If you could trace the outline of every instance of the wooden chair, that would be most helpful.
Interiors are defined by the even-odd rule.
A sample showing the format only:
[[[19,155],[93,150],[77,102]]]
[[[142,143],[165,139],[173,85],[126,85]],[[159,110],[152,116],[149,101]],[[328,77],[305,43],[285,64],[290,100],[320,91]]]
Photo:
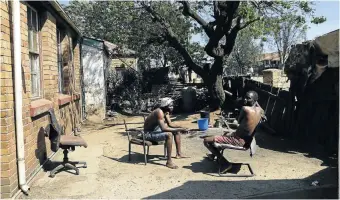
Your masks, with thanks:
[[[145,164],[146,166],[148,158],[149,152],[150,145],[151,146],[160,145],[164,145],[164,157],[166,157],[166,142],[164,141],[155,142],[157,141],[151,141],[145,140],[145,134],[143,130],[141,129],[134,129],[136,128],[129,129],[125,120],[124,118],[124,120],[125,130],[127,134],[129,143],[129,161],[131,161],[131,152],[132,144],[143,146],[144,156]],[[144,118],[144,122],[145,120],[145,116],[143,116]]]

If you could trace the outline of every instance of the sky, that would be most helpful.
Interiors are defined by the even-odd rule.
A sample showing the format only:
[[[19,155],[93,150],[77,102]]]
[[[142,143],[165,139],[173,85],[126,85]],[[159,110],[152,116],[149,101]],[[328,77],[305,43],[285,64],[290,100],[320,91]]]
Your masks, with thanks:
[[[307,38],[308,40],[313,39],[316,37],[335,30],[340,28],[339,27],[339,1],[318,1],[320,2],[315,2],[315,6],[316,10],[315,14],[318,16],[322,16],[326,17],[327,21],[323,23],[318,25],[312,24],[309,23],[310,28],[307,32]]]
[[[332,0],[334,1],[315,1],[315,15],[318,16],[322,16],[326,17],[326,22],[323,23],[318,25],[309,23],[306,24],[310,27],[307,31],[307,40],[311,40],[317,37],[335,30],[339,29],[339,1]],[[203,40],[201,35],[197,34],[192,37],[192,41],[197,42],[202,42]],[[276,50],[272,48],[267,45],[265,45],[264,50],[266,52],[272,52]]]
[[[309,23],[307,24],[310,28],[307,31],[307,40],[311,40],[317,37],[332,31],[339,29],[339,2],[338,0],[326,1],[328,0],[323,0],[321,1],[315,1],[315,15],[318,16],[323,16],[327,19],[324,23],[317,25]],[[191,41],[195,42],[199,42],[203,45],[205,43],[201,35],[199,33],[198,35],[194,35],[191,39]],[[64,4],[68,4],[68,0],[59,0],[60,3]],[[270,51],[275,51],[269,47],[265,47],[265,51],[269,52]]]

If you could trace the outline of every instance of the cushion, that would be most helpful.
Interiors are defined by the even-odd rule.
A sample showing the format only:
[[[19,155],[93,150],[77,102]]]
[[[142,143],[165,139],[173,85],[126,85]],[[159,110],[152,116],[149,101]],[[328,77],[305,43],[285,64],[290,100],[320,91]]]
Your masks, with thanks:
[[[227,144],[217,143],[215,141],[213,145],[217,148],[221,150],[224,149],[230,149],[241,150],[245,150],[243,151],[247,150],[246,148],[238,146],[236,146],[229,144]]]
[[[61,134],[60,141],[60,145],[63,146],[82,146],[86,148],[87,146],[87,144],[85,140],[79,136],[62,135]]]
[[[214,143],[212,144],[217,148],[221,150],[226,149],[242,150],[245,151],[249,149],[250,151],[250,156],[252,157],[256,152],[257,147],[255,137],[252,140],[252,141],[249,148],[242,147],[238,146],[236,146],[229,144]]]

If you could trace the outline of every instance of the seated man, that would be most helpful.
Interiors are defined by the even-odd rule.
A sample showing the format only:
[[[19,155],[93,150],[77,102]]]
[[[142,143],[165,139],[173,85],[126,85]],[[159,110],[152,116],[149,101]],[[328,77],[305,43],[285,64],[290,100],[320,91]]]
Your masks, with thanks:
[[[231,164],[223,157],[218,149],[213,145],[214,143],[229,144],[234,146],[238,146],[243,147],[246,145],[250,145],[251,138],[254,131],[256,127],[260,121],[262,116],[264,116],[264,112],[257,102],[258,98],[258,94],[254,91],[250,91],[246,93],[244,101],[244,105],[241,110],[238,119],[238,126],[235,132],[227,132],[222,136],[216,136],[206,137],[204,140],[204,144],[212,154],[209,154],[207,157],[213,161],[216,155],[221,165],[221,172],[224,173],[231,169]]]
[[[171,152],[172,154],[172,148],[173,134],[175,138],[176,150],[176,158],[184,158],[181,151],[181,132],[187,131],[186,129],[175,125],[171,122],[169,114],[173,111],[173,100],[170,98],[162,98],[161,101],[160,107],[151,112],[149,116],[146,119],[144,125],[144,131],[146,132],[145,139],[151,141],[161,141],[166,140],[167,150],[167,161],[166,166],[173,169],[179,168],[172,162]]]

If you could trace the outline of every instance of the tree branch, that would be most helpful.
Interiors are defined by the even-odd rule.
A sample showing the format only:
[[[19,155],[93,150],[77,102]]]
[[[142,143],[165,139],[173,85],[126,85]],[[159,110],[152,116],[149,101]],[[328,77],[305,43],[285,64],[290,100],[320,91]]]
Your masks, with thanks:
[[[241,30],[245,28],[251,24],[255,22],[260,20],[262,18],[259,17],[257,18],[244,23],[239,29]]]
[[[235,44],[238,32],[240,30],[241,18],[242,17],[237,17],[236,21],[236,25],[232,28],[229,34],[226,34],[226,40],[225,44],[223,48],[224,49],[224,53],[225,55],[229,55],[232,51]]]
[[[195,12],[191,9],[189,2],[185,1],[180,1],[181,4],[183,4],[183,10],[182,12],[184,16],[189,16],[195,20],[195,21],[201,25],[208,37],[212,37],[211,36],[213,32],[213,26],[214,22],[208,23],[203,19]]]
[[[213,1],[214,11],[214,18],[217,19],[219,15],[218,1]]]
[[[173,32],[171,27],[169,23],[155,11],[152,7],[145,4],[146,3],[141,3],[142,5],[148,13],[152,16],[154,20],[160,23],[163,29],[165,36],[166,34],[165,38],[173,48],[174,48],[182,55],[186,65],[193,70],[195,70],[193,71],[204,79],[206,78],[206,74],[204,72],[203,68],[196,64],[191,57],[188,52],[185,48],[180,42],[178,38],[174,32]]]
[[[225,36],[231,38],[231,36],[229,37],[229,32],[233,23],[234,19],[234,16],[240,4],[240,2],[232,2],[230,1],[226,2],[219,2],[215,3],[216,6],[219,11],[219,15],[216,21],[217,24],[213,34],[210,38],[205,48],[205,50],[209,56],[216,58],[217,57],[222,57],[226,55],[230,54],[234,44],[234,42],[229,42],[227,43],[231,45],[231,50],[225,51],[227,49],[224,47],[220,47],[219,44],[220,40],[221,40],[225,34]],[[232,36],[236,38],[237,34],[237,32],[235,28],[232,34],[232,35]],[[238,29],[240,26],[240,16],[239,18],[238,16],[237,21]]]

